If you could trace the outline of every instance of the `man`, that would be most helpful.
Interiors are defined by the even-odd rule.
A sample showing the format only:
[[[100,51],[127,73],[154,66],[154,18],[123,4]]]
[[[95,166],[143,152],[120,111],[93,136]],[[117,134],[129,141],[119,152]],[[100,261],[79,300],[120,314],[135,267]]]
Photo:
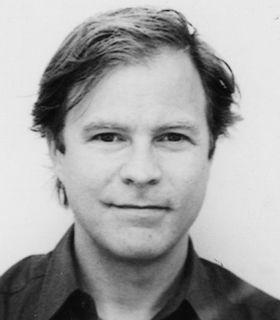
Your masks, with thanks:
[[[39,96],[33,110],[34,129],[47,138],[59,197],[64,206],[69,206],[74,214],[74,225],[67,233],[54,251],[47,255],[29,257],[11,268],[0,280],[0,319],[102,319],[106,320],[131,319],[139,320],[156,319],[280,319],[280,303],[276,300],[241,280],[226,270],[197,257],[189,236],[189,229],[197,216],[203,203],[216,142],[238,118],[231,110],[237,89],[231,69],[198,36],[195,30],[179,12],[149,8],[128,8],[94,17],[75,29],[64,42],[49,64],[41,80]]]

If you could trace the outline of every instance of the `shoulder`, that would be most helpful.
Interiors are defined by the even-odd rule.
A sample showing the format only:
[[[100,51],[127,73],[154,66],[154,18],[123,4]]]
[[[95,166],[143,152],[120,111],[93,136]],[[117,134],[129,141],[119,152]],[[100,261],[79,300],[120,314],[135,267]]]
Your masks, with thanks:
[[[276,320],[280,319],[280,301],[273,297],[258,289],[221,266],[215,264],[203,259],[200,259],[207,272],[210,281],[208,282],[216,296],[218,301],[224,301],[225,304],[230,307],[228,311],[232,313],[236,312],[238,314],[245,313],[248,315],[248,319],[267,319]]]
[[[0,319],[5,315],[5,319],[19,319],[23,306],[28,306],[34,310],[42,288],[49,260],[50,254],[46,255],[36,255],[25,258],[13,266],[5,273],[0,278]],[[11,313],[13,314],[13,318],[8,315]]]
[[[35,255],[26,258],[20,261],[13,266],[0,277],[0,294],[10,293],[15,293],[20,291],[26,287],[28,283],[45,276],[48,259],[48,255]]]

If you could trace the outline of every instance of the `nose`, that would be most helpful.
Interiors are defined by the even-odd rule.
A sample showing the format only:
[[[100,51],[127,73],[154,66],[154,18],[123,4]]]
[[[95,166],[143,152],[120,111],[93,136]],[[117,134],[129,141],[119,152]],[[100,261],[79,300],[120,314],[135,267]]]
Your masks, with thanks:
[[[133,185],[139,188],[158,184],[160,181],[162,176],[162,172],[151,146],[140,146],[134,146],[131,151],[131,152],[122,167],[120,173],[121,179],[125,184],[129,185]]]

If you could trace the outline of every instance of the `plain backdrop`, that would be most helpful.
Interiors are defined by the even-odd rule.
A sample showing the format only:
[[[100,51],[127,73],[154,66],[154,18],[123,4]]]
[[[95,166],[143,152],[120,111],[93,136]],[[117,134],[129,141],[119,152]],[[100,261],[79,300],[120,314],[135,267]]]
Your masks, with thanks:
[[[165,1],[101,0],[1,0],[0,9],[0,204],[0,273],[26,255],[51,251],[72,221],[72,214],[58,205],[45,141],[36,134],[30,131],[32,106],[35,101],[40,77],[48,62],[65,36],[79,23],[94,13],[117,7],[149,4],[171,7],[181,10],[198,30],[205,40],[209,42],[230,65],[234,71],[242,93],[240,112],[245,119],[230,131],[230,137],[219,141],[215,157],[206,200],[200,216],[192,229],[192,235],[196,248],[200,255],[220,264],[269,293],[280,298],[280,113],[280,19],[279,0],[180,0]]]

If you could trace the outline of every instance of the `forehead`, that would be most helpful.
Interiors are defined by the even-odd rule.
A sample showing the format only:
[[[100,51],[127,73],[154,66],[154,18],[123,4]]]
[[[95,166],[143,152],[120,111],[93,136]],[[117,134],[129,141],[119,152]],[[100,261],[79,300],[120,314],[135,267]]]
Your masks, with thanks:
[[[128,115],[126,108],[130,109],[131,120],[136,121],[140,114],[149,110],[150,117],[153,118],[153,111],[159,118],[159,105],[161,108],[161,118],[164,114],[167,118],[178,117],[186,110],[187,106],[191,106],[196,109],[196,113],[205,118],[205,108],[206,102],[204,90],[198,73],[187,53],[170,49],[162,51],[148,60],[142,61],[137,64],[127,65],[121,65],[116,67],[105,75],[86,96],[79,104],[69,111],[66,121],[66,125],[74,122],[79,119],[85,121],[92,118],[105,117],[114,121],[119,120]]]

